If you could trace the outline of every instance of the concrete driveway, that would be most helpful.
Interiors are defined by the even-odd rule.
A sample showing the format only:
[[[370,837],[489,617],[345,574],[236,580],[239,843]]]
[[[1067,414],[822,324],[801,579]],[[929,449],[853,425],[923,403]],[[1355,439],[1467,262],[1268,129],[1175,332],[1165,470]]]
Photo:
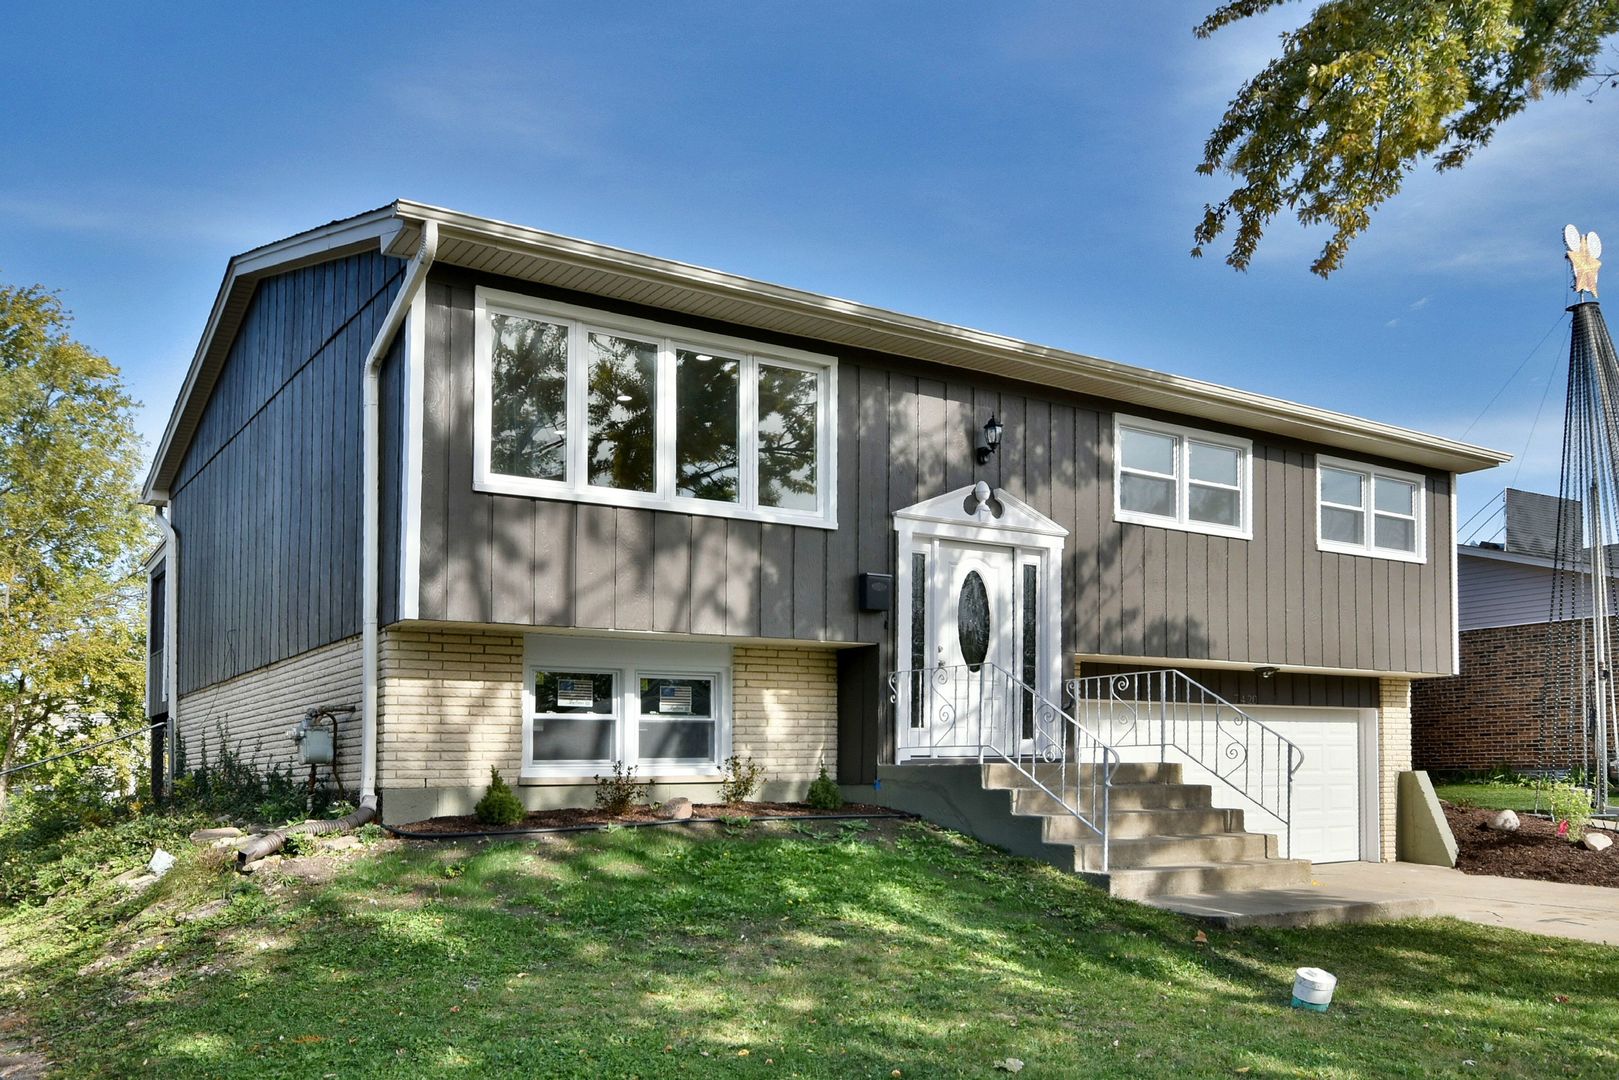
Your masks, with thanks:
[[[1448,868],[1407,863],[1348,863],[1315,865],[1312,877],[1326,890],[1372,898],[1429,898],[1435,903],[1433,914],[1540,934],[1619,946],[1619,889],[1467,874]]]

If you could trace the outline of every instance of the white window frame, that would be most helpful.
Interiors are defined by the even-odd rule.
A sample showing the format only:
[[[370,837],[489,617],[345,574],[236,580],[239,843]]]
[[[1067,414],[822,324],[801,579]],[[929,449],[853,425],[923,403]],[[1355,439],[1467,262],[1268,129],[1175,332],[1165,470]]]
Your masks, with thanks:
[[[1249,540],[1253,534],[1253,442],[1248,439],[1122,414],[1115,414],[1113,437],[1113,508],[1115,521]],[[1126,509],[1122,506],[1122,477],[1126,471],[1122,450],[1122,431],[1129,429],[1172,437],[1176,440],[1175,453],[1176,474],[1172,477],[1133,468],[1127,471],[1175,480],[1175,516],[1167,516]],[[1190,467],[1190,447],[1193,442],[1234,450],[1240,454],[1238,485],[1240,520],[1235,527],[1192,519],[1189,515]],[[1231,489],[1226,486],[1198,481],[1198,485]]]
[[[475,291],[474,488],[479,491],[625,507],[670,510],[693,514],[835,529],[837,525],[837,435],[838,365],[835,357],[725,336],[479,286]],[[565,479],[557,481],[495,473],[492,464],[492,313],[538,319],[565,326],[568,331]],[[658,363],[654,394],[655,482],[652,492],[625,491],[588,484],[587,375],[589,332],[630,337],[658,345]],[[681,349],[718,354],[739,361],[738,500],[733,504],[676,495],[676,351]],[[760,364],[811,372],[819,378],[817,412],[817,508],[811,512],[758,505],[757,377]]]
[[[520,779],[527,781],[587,780],[610,771],[616,759],[636,768],[639,780],[711,780],[721,775],[724,761],[732,754],[734,723],[730,647],[662,642],[628,642],[570,635],[533,634],[525,640],[522,738]],[[601,760],[538,761],[533,757],[534,723],[538,719],[535,678],[542,671],[612,675],[615,679],[616,728],[612,742],[612,758]],[[714,760],[704,762],[669,759],[642,760],[640,756],[640,678],[700,678],[713,680],[712,709],[715,728]]]
[[[1319,551],[1422,564],[1427,561],[1427,479],[1424,475],[1317,454],[1316,458],[1315,513],[1317,547]],[[1358,545],[1325,538],[1322,528],[1322,509],[1324,502],[1322,491],[1323,467],[1362,475],[1365,506],[1359,508],[1364,515],[1363,543]],[[1379,477],[1414,485],[1413,505],[1414,513],[1411,517],[1376,510],[1376,481]],[[1375,525],[1378,514],[1414,521],[1414,550],[1409,552],[1398,549],[1379,547],[1375,545]],[[1339,504],[1324,504],[1349,509],[1357,509]]]

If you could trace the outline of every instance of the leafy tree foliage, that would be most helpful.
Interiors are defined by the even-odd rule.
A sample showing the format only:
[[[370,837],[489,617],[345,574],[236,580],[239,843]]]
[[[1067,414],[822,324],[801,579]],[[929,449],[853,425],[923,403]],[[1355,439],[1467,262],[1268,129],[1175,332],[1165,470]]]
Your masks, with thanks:
[[[38,287],[19,288],[0,285],[0,768],[66,748],[77,738],[141,724],[144,665],[143,595],[134,557],[149,536],[134,495],[138,452],[130,400],[116,366],[69,337],[70,318],[56,297]],[[0,808],[5,804],[9,778],[0,777]]]
[[[1315,8],[1303,26],[1282,36],[1282,53],[1241,88],[1205,144],[1201,174],[1230,173],[1238,182],[1231,194],[1204,209],[1191,254],[1199,256],[1235,222],[1228,264],[1246,269],[1267,226],[1279,214],[1291,211],[1304,226],[1325,224],[1333,231],[1310,269],[1325,278],[1341,266],[1350,242],[1368,227],[1372,211],[1399,191],[1405,177],[1421,159],[1432,158],[1438,171],[1459,167],[1491,139],[1499,125],[1547,93],[1562,94],[1617,73],[1597,70],[1604,41],[1619,30],[1619,0],[1328,0]],[[1200,37],[1279,6],[1287,0],[1229,0],[1195,29]]]

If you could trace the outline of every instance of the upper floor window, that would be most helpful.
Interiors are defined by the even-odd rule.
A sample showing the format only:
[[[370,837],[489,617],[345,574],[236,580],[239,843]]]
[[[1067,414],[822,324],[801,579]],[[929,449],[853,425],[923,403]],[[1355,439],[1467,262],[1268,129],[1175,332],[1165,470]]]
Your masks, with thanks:
[[[1194,430],[1140,418],[1118,416],[1115,420],[1115,520],[1245,538],[1252,536],[1251,481],[1252,442],[1246,439]]]
[[[836,361],[831,357],[741,340],[480,288],[476,296],[475,484],[480,490],[835,527]]]
[[[1420,475],[1317,456],[1318,503],[1318,546],[1320,550],[1419,562],[1425,561],[1425,480]]]

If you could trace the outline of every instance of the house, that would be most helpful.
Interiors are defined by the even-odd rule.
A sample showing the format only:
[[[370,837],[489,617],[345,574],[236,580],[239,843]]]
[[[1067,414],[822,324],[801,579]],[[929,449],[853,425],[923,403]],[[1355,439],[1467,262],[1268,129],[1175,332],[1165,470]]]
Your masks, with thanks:
[[[1443,773],[1483,772],[1503,767],[1522,772],[1561,771],[1590,763],[1581,717],[1578,656],[1588,648],[1591,610],[1591,576],[1579,568],[1588,565],[1590,552],[1584,543],[1584,507],[1577,501],[1508,488],[1501,500],[1501,539],[1457,546],[1459,670],[1456,676],[1417,683],[1413,693],[1413,757],[1416,768]],[[1619,588],[1609,579],[1610,610],[1619,610]],[[1556,558],[1560,525],[1566,557]]]
[[[766,797],[795,797],[825,764],[853,798],[911,806],[1008,845],[1102,872],[1146,865],[1285,864],[1294,881],[1302,859],[1392,859],[1395,777],[1410,766],[1411,682],[1456,672],[1454,514],[1455,475],[1499,464],[1502,454],[1385,424],[401,200],[232,259],[143,490],[167,528],[165,685],[171,726],[190,756],[222,739],[261,763],[296,760],[287,729],[311,706],[354,706],[338,723],[336,771],[391,823],[468,810],[498,766],[532,807],[589,803],[594,777],[625,761],[663,797],[709,794],[728,755],[750,756],[767,766]],[[1202,869],[1176,878],[1177,888],[1236,877]]]

